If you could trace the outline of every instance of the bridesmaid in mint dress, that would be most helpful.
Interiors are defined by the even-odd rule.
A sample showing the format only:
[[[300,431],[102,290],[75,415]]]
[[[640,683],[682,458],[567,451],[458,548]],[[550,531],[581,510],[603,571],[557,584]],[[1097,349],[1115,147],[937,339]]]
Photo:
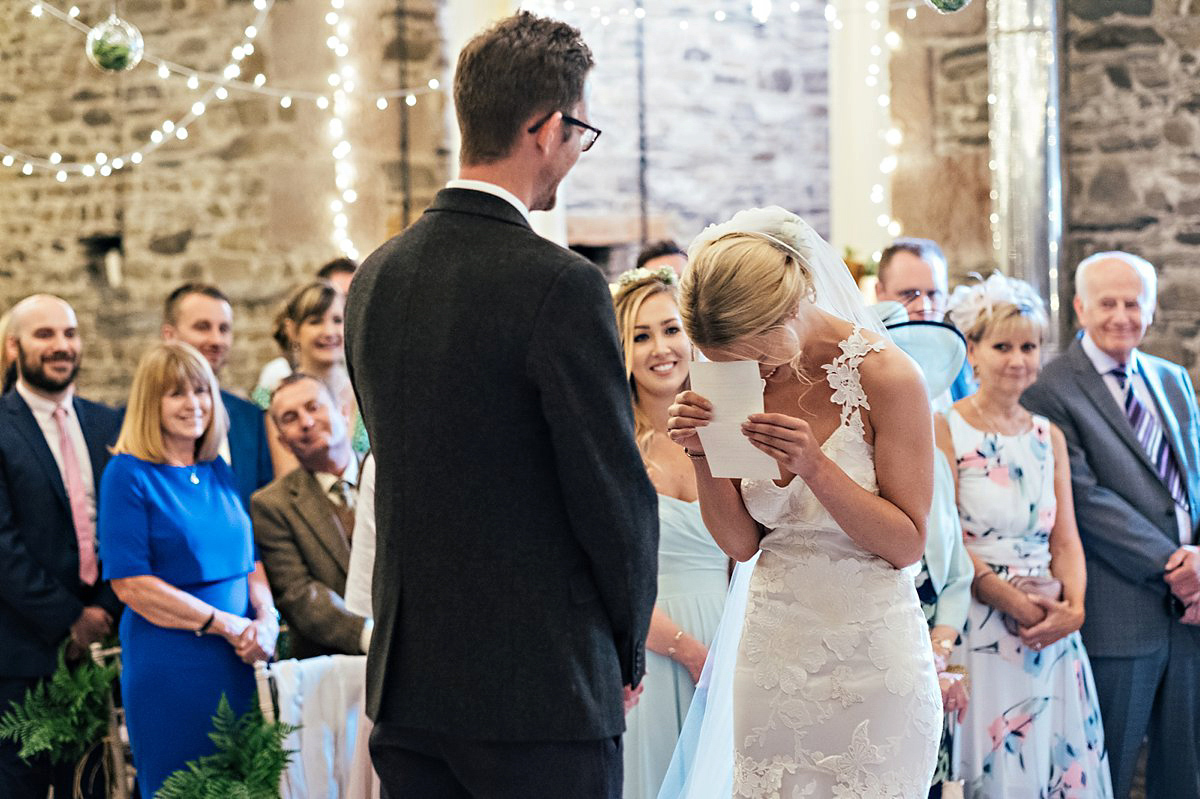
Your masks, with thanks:
[[[668,267],[651,273],[642,268],[623,274],[614,299],[633,399],[637,439],[650,477],[658,492],[660,524],[658,595],[647,641],[647,665],[640,702],[628,713],[624,747],[624,799],[651,799],[657,797],[722,611],[728,583],[729,561],[713,540],[701,518],[693,470],[684,451],[666,435],[667,410],[687,379],[692,349],[683,331],[675,298],[675,275]]]

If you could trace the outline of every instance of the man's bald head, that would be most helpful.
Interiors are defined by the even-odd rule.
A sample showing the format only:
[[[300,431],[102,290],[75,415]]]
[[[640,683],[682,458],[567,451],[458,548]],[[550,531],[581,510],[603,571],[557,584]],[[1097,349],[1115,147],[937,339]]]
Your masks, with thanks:
[[[24,298],[13,307],[3,342],[7,359],[16,363],[18,379],[34,391],[56,400],[70,390],[78,371],[82,348],[76,315],[70,304],[58,297],[45,293]]]

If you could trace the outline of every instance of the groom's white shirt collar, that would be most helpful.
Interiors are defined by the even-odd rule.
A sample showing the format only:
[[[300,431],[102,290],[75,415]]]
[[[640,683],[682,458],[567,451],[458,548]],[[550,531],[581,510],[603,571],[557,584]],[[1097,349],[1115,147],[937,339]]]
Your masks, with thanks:
[[[1101,350],[1091,337],[1089,333],[1085,332],[1081,340],[1081,345],[1085,353],[1100,375],[1108,375],[1112,370],[1123,366],[1132,373],[1138,371],[1137,360],[1137,349],[1131,351],[1128,363],[1122,364],[1107,353]]]
[[[446,188],[473,190],[493,195],[502,199],[514,206],[522,215],[526,222],[530,222],[530,211],[521,200],[508,190],[498,185],[483,181],[466,179],[452,179],[446,184]]]

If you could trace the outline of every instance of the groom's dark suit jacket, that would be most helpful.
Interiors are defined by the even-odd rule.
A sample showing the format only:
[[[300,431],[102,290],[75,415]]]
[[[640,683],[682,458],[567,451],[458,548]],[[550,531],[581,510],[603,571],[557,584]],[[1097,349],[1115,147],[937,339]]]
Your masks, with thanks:
[[[644,644],[656,591],[657,512],[655,495],[634,442],[631,406],[608,288],[595,265],[535,234],[517,209],[500,198],[468,189],[445,189],[415,225],[368,257],[356,276],[348,297],[347,359],[377,461],[376,512],[378,540],[373,582],[375,627],[368,665],[368,713],[377,721],[478,740],[542,741],[591,740],[618,735],[624,728],[621,685],[639,682],[644,669]]]

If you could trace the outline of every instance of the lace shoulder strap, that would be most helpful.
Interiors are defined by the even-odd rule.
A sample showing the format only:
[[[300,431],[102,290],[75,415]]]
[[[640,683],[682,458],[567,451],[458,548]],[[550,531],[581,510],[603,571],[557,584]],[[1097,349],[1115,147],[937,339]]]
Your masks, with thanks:
[[[856,326],[851,334],[838,345],[842,353],[830,363],[822,366],[827,373],[827,381],[833,390],[831,401],[841,406],[841,425],[854,427],[859,434],[864,433],[864,425],[860,414],[853,413],[857,409],[870,410],[869,402],[862,388],[859,367],[862,360],[871,352],[881,351],[887,344],[882,340],[874,342],[869,341],[860,326]]]

